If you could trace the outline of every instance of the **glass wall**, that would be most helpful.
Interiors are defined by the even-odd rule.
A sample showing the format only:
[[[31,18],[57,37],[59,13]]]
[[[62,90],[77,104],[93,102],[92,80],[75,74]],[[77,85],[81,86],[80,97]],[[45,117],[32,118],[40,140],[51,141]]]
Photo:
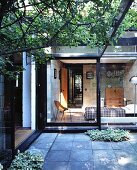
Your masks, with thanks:
[[[11,142],[12,140],[11,136],[13,128],[12,129],[11,118],[11,88],[11,84],[9,80],[5,79],[4,80],[4,76],[0,75],[0,163],[3,165],[7,165],[10,160],[11,160],[12,156]]]
[[[134,57],[108,57],[106,58],[102,58],[101,61],[100,81],[101,85],[101,105],[102,103],[101,112],[101,121],[102,125],[106,125],[106,124],[110,126],[112,125],[117,126],[132,127],[136,127],[137,121],[137,95],[136,91],[137,79],[137,59]],[[133,80],[132,82],[132,77],[135,77],[135,83]]]
[[[86,60],[88,61],[82,60],[51,60],[47,65],[47,122],[50,123],[96,123],[97,121],[96,107],[97,103],[97,97],[96,74],[96,60]]]
[[[20,55],[14,57],[14,60],[15,68],[21,66],[23,66],[24,69],[22,73],[18,73],[16,77],[16,81],[14,78],[14,105],[13,103],[14,114],[15,134],[15,148],[18,148],[27,138],[31,136],[31,135],[36,129],[36,74],[35,63],[33,62],[31,62],[31,58],[27,56],[27,53],[25,52],[24,51],[22,56]]]

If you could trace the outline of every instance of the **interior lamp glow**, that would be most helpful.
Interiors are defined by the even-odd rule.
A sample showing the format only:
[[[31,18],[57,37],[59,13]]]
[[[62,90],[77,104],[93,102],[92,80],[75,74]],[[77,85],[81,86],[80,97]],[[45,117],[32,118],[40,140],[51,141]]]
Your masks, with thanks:
[[[131,77],[129,81],[133,84],[137,85],[137,76],[132,76],[134,77]]]
[[[129,81],[133,84],[134,84],[135,88],[135,92],[134,101],[134,115],[135,117],[136,109],[136,92],[137,80],[137,76],[132,76]]]

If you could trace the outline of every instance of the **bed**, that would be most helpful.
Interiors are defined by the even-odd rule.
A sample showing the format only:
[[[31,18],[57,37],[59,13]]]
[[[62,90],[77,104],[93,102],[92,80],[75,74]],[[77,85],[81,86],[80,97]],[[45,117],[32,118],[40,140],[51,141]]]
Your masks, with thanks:
[[[126,115],[126,113],[124,109],[119,107],[120,108],[113,108],[105,107],[101,107],[101,117],[125,117]],[[84,116],[85,120],[92,120],[97,118],[97,113],[96,115],[97,111],[97,108],[95,107],[87,107],[85,108],[85,112]]]
[[[136,105],[132,104],[129,104],[123,107],[120,107],[125,110],[126,115],[129,114],[133,115],[134,113],[134,108],[136,107],[135,113],[137,114],[137,103]]]
[[[127,105],[123,107],[118,107],[114,108],[108,107],[101,107],[101,117],[118,117],[116,118],[123,117],[128,117],[126,116],[130,117],[129,116],[131,117],[136,116],[137,118],[137,104],[136,107],[136,115],[134,115],[134,106],[136,105],[132,104],[128,104],[130,105]],[[85,112],[84,116],[85,120],[95,120],[97,117],[96,112],[97,114],[97,108],[95,107],[87,107],[85,108]]]

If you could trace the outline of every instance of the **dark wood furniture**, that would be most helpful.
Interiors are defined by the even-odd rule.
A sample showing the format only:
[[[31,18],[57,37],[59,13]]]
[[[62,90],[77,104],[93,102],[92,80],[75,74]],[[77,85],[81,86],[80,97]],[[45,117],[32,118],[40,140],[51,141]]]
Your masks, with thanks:
[[[122,88],[106,88],[105,93],[105,102],[107,107],[120,107],[124,106],[124,89]]]

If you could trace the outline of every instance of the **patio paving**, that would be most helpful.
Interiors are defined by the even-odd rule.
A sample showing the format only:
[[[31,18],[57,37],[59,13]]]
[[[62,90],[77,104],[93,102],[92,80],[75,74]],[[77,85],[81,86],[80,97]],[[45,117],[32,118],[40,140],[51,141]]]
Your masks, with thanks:
[[[71,134],[48,133],[44,133],[39,136],[39,137],[30,147],[29,149],[38,149],[44,154],[45,158],[44,164],[43,166],[43,170],[137,170],[137,134],[135,133],[131,133],[129,141],[119,142],[107,142],[91,141],[90,138],[83,133]]]

